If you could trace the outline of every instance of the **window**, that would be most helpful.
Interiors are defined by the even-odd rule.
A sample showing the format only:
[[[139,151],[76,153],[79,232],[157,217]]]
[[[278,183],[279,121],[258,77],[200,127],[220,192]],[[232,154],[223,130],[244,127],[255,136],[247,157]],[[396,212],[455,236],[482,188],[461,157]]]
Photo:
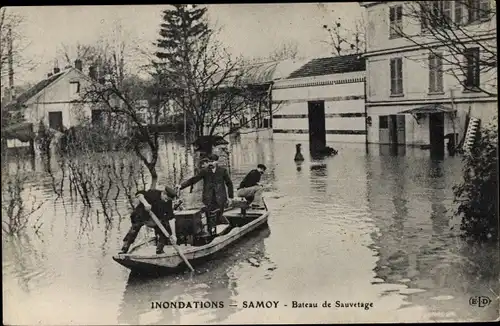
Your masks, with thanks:
[[[391,87],[391,95],[403,95],[403,81],[402,62],[402,58],[394,58],[390,60]]]
[[[80,93],[80,83],[76,81],[77,82],[70,82],[70,85],[71,95],[78,94]]]
[[[390,13],[389,17],[390,23],[390,38],[395,38],[400,36],[400,32],[402,31],[402,9],[403,9],[402,5],[398,5],[396,6],[390,7]]]
[[[443,82],[442,59],[442,54],[437,54],[431,53],[429,56],[429,93],[438,93],[443,92]]]
[[[470,48],[465,51],[465,57],[467,72],[466,70],[466,75],[465,86],[468,88],[479,87],[480,83],[480,73],[479,48]]]
[[[442,14],[444,19],[448,24],[452,23],[453,18],[452,13],[453,15],[452,5],[454,4],[450,1],[443,1],[441,2],[442,6]]]
[[[458,25],[464,25],[465,23],[466,15],[465,6],[463,2],[463,0],[457,0],[459,1],[454,1],[454,22]]]
[[[442,1],[424,1],[420,3],[420,16],[422,30],[424,31],[429,28],[434,28],[438,27],[451,28],[455,25],[464,25],[467,23],[473,23],[479,21],[484,21],[490,19],[492,10],[491,7],[490,0],[446,0]]]
[[[466,0],[467,2],[469,17],[469,23],[471,23],[484,20],[489,19],[490,15],[491,8],[490,7],[490,1],[488,0]]]
[[[388,116],[379,116],[379,129],[386,129],[390,128],[388,126]]]
[[[58,131],[62,131],[63,129],[63,121],[62,112],[60,111],[55,111],[53,112],[49,112],[48,114],[49,126],[50,128]]]

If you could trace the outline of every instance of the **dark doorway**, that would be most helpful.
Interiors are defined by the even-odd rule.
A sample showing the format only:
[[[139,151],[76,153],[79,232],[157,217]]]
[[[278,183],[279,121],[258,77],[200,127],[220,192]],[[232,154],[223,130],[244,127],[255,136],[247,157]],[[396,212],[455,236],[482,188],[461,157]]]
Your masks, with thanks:
[[[430,143],[431,155],[435,156],[439,156],[444,155],[445,150],[444,127],[444,113],[433,113],[429,115],[429,123]]]
[[[325,112],[324,101],[315,101],[313,102],[308,102],[308,109],[309,131],[309,137],[310,147],[311,151],[322,148],[326,147],[326,137],[325,116]]]
[[[389,143],[392,144],[398,144],[398,122],[397,115],[389,115]]]
[[[103,123],[104,116],[103,111],[103,110],[96,109],[91,111],[91,123],[94,125],[98,125]]]
[[[405,115],[398,115],[396,116],[397,124],[397,141],[398,145],[405,145],[406,143],[406,131],[405,127],[406,123],[406,119]]]
[[[48,115],[49,123],[49,127],[56,130],[61,131],[63,130],[63,122],[62,113],[61,111],[57,111],[55,112],[49,112]]]

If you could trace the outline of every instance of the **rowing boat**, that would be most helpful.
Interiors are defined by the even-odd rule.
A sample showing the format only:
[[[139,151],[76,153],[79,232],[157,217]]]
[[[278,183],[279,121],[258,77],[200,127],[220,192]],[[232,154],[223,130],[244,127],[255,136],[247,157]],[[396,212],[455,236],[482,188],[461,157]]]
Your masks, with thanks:
[[[261,209],[254,209],[242,210],[239,208],[232,208],[225,211],[223,215],[230,224],[220,224],[216,226],[216,232],[211,241],[205,244],[197,245],[178,245],[184,255],[191,264],[194,264],[210,258],[217,253],[240,239],[245,235],[254,230],[267,224],[270,213],[266,207]],[[114,255],[113,259],[118,263],[134,272],[144,273],[155,272],[170,272],[187,267],[182,258],[172,245],[165,246],[163,254],[156,254],[154,244],[155,238],[144,241],[132,248],[128,253]]]

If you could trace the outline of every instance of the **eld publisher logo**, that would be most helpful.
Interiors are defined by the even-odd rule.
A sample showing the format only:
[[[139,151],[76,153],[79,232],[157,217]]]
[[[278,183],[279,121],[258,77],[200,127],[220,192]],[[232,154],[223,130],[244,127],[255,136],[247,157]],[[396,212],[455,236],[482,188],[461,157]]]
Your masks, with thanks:
[[[484,296],[474,296],[469,298],[469,304],[472,306],[485,307],[491,304],[492,300],[488,297]]]

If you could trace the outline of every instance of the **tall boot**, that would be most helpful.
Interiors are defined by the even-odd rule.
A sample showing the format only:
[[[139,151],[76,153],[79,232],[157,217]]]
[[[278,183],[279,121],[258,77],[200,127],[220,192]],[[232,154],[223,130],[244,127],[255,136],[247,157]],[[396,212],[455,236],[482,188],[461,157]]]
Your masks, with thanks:
[[[124,240],[123,245],[119,253],[120,254],[126,254],[128,251],[130,247],[130,243],[126,241],[125,242]]]

